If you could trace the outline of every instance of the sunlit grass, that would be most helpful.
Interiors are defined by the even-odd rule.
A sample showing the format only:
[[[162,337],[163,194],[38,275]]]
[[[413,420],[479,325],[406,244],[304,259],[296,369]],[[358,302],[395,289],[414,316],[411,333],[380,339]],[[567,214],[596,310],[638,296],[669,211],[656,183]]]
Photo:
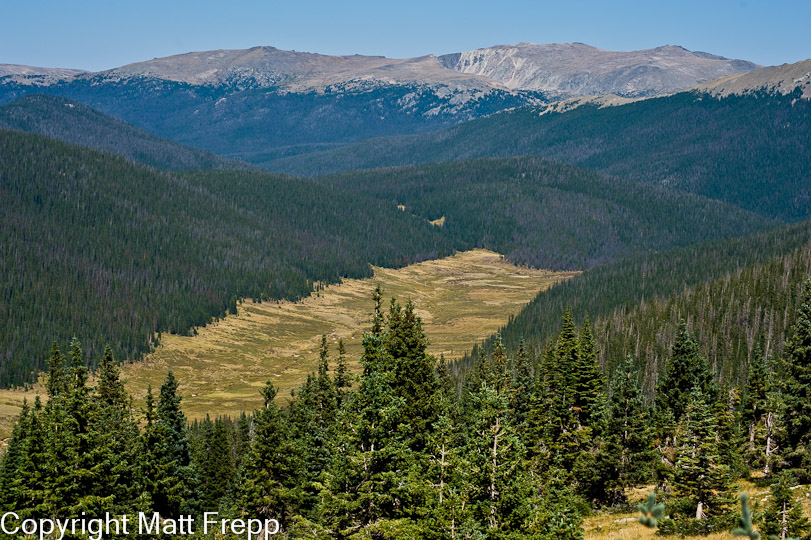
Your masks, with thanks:
[[[413,299],[430,341],[429,352],[449,358],[460,358],[475,344],[503,325],[540,291],[563,279],[573,276],[577,272],[556,272],[518,267],[506,261],[499,254],[483,250],[472,250],[448,258],[412,265],[398,270],[375,268],[374,278],[361,280],[347,279],[341,284],[329,286],[299,302],[242,303],[236,316],[229,316],[198,330],[198,335],[191,337],[164,334],[157,350],[142,362],[124,366],[122,375],[139,408],[148,385],[158,388],[170,368],[179,379],[184,411],[191,418],[222,414],[235,415],[244,410],[249,411],[260,405],[259,390],[267,379],[279,387],[279,400],[285,400],[316,366],[320,336],[327,333],[333,359],[339,337],[344,340],[352,369],[357,369],[363,331],[369,328],[372,308],[371,293],[378,282],[383,287],[387,302],[392,295],[402,302]],[[35,393],[45,393],[40,386],[29,392],[0,390],[0,437],[7,437],[24,395],[32,400]]]

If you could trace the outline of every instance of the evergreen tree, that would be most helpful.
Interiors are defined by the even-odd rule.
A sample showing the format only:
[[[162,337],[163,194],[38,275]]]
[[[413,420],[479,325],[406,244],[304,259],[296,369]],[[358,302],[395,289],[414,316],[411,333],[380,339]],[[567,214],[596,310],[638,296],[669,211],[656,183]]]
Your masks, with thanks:
[[[590,323],[587,317],[578,342],[578,352],[574,368],[574,406],[581,424],[589,426],[600,417],[600,409],[603,405],[605,393],[606,380],[598,361],[595,342]]]
[[[64,358],[58,348],[57,344],[53,342],[51,353],[47,363],[48,369],[48,377],[46,383],[46,387],[49,397],[53,397],[61,394],[67,391],[68,385],[68,379],[67,366]]]
[[[110,510],[123,514],[136,511],[134,504],[140,492],[140,481],[138,467],[138,427],[132,415],[130,399],[120,379],[120,371],[113,357],[111,347],[106,347],[98,372],[98,384],[95,390],[96,409],[92,421],[92,428],[96,435],[97,454],[96,465],[100,470],[96,487],[100,493],[111,495],[113,503]]]
[[[290,442],[290,437],[280,409],[274,402],[277,390],[269,380],[262,390],[265,405],[254,414],[254,434],[250,449],[243,462],[240,496],[240,509],[245,513],[265,519],[277,519],[286,527],[296,505],[296,476],[295,451]]]
[[[678,428],[680,445],[677,450],[677,458],[673,473],[673,494],[676,499],[672,506],[672,515],[674,519],[676,531],[682,533],[707,533],[716,529],[725,527],[733,501],[730,492],[732,485],[732,476],[729,466],[723,464],[719,450],[717,435],[718,426],[716,417],[700,388],[696,386],[691,393]]]
[[[351,386],[351,382],[346,361],[346,352],[344,343],[341,337],[338,342],[338,355],[334,383],[339,396],[339,403],[342,394]]]
[[[781,390],[783,403],[781,418],[786,430],[786,443],[785,457],[797,476],[803,481],[811,480],[811,277],[805,281],[801,295],[795,323],[792,328],[790,336],[786,344],[782,366],[783,375],[781,383]]]
[[[656,456],[653,446],[653,427],[650,421],[650,410],[645,402],[639,382],[639,373],[635,363],[630,356],[626,356],[625,360],[619,364],[612,379],[606,439],[606,451],[609,456],[608,469],[615,472],[607,482],[606,490],[611,502],[625,502],[625,489],[645,484],[652,476],[651,465]]]
[[[145,484],[145,493],[152,504],[153,509],[165,517],[175,518],[181,514],[192,512],[196,509],[197,503],[195,499],[196,479],[192,465],[185,416],[180,408],[181,397],[177,393],[178,383],[171,370],[161,387],[159,399],[156,406],[150,387],[146,399],[146,425],[141,437],[142,461],[142,474]]]
[[[715,404],[715,415],[716,413],[718,450],[720,458],[720,462],[729,467],[731,474],[736,478],[744,477],[749,473],[744,463],[741,450],[744,440],[739,429],[740,423],[738,413],[740,409],[740,394],[737,388],[734,389],[726,389],[720,393],[721,398]]]
[[[6,508],[10,510],[17,509],[16,503],[21,500],[21,493],[19,493],[19,476],[22,472],[26,457],[26,447],[29,443],[31,418],[31,411],[25,398],[22,407],[13,428],[11,436],[8,441],[6,451],[0,463],[0,508]]]
[[[363,534],[374,535],[382,528],[389,528],[391,534],[413,534],[414,518],[423,513],[427,484],[425,454],[414,450],[427,444],[431,426],[426,423],[436,418],[437,386],[433,364],[425,353],[425,339],[420,322],[410,303],[404,311],[393,299],[387,322],[380,310],[382,294],[378,286],[373,296],[375,308],[371,332],[364,333],[362,362],[364,370],[358,388],[339,416],[335,458],[330,471],[328,489],[331,498],[324,505],[327,520],[339,535]],[[428,404],[417,402],[415,395],[428,400]],[[405,366],[413,368],[409,374]],[[431,404],[435,410],[426,409]]]
[[[685,322],[681,321],[679,326],[678,335],[665,366],[665,372],[658,382],[656,388],[656,407],[659,414],[667,410],[672,411],[673,421],[680,422],[687,407],[693,388],[698,387],[700,392],[708,402],[714,402],[717,389],[710,368],[706,360],[699,350],[698,344],[688,330]]]
[[[526,350],[526,346],[523,338],[520,342],[516,357],[515,365],[512,371],[514,375],[514,390],[511,408],[515,417],[515,424],[523,429],[526,425],[531,407],[532,397],[537,391],[537,382],[533,370],[532,363]]]
[[[229,422],[222,418],[218,418],[212,421],[207,416],[204,425],[202,443],[202,452],[197,460],[199,475],[200,502],[202,509],[208,511],[218,511],[228,507],[232,501],[236,471],[232,449],[233,442],[229,428]]]
[[[393,299],[387,322],[387,329],[383,341],[386,355],[393,364],[392,391],[404,401],[401,412],[404,423],[408,425],[409,446],[416,452],[420,452],[424,449],[431,430],[438,417],[439,383],[436,377],[434,357],[426,353],[427,339],[422,328],[422,322],[415,312],[415,305],[409,300],[404,309]]]
[[[775,482],[770,486],[771,496],[768,500],[767,506],[762,516],[762,532],[767,535],[771,535],[782,540],[790,538],[808,538],[807,534],[811,529],[811,525],[808,519],[804,517],[802,504],[796,498],[791,488],[796,485],[796,479],[789,473],[783,472],[778,475]]]

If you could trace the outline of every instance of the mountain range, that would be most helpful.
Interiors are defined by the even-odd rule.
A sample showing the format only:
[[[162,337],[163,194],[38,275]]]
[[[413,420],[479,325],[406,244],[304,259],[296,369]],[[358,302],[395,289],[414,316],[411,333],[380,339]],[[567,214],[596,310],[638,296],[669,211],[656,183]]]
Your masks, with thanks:
[[[630,97],[650,96],[677,91],[724,76],[739,74],[758,68],[757,64],[669,46],[634,52],[611,52],[580,44],[518,44],[453,54],[394,60],[380,56],[332,56],[259,47],[249,49],[196,52],[145,61],[95,73],[76,70],[36,68],[16,65],[0,65],[0,105],[30,93],[49,93],[80,102],[155,134],[201,150],[255,163],[330,148],[375,137],[426,132],[512,108],[537,105],[581,95],[612,93]]]

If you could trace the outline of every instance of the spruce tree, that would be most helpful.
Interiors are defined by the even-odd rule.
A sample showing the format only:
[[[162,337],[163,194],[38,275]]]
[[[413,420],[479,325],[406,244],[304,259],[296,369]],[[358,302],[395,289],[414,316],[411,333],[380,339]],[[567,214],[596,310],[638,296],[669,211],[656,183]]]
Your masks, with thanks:
[[[532,397],[536,392],[537,381],[533,372],[533,366],[526,349],[526,344],[522,338],[519,345],[513,370],[514,382],[514,389],[511,408],[515,417],[515,424],[523,429],[526,425],[531,407]]]
[[[795,322],[785,347],[782,365],[781,391],[783,404],[781,418],[786,430],[785,455],[789,465],[801,481],[811,481],[811,277],[804,283]]]
[[[625,502],[625,491],[629,488],[645,484],[652,478],[651,464],[656,457],[653,445],[653,427],[650,420],[650,410],[645,402],[639,382],[639,373],[635,363],[629,355],[618,365],[611,383],[611,394],[606,435],[606,451],[609,456],[608,466],[614,473],[607,483],[606,489],[611,503]]]
[[[31,418],[30,408],[25,398],[22,407],[13,428],[11,436],[8,441],[6,451],[0,462],[0,508],[11,510],[17,509],[17,503],[22,500],[22,495],[19,491],[19,479],[26,457],[26,448],[29,443]]]
[[[803,507],[801,502],[797,500],[792,489],[797,485],[796,479],[790,473],[784,472],[778,475],[775,482],[770,487],[771,495],[768,499],[767,505],[762,515],[762,532],[767,535],[772,535],[776,538],[782,539],[795,538],[808,538],[807,534],[811,529],[811,525],[807,518],[803,516]]]
[[[274,401],[277,391],[269,380],[261,391],[265,405],[254,414],[254,434],[250,449],[243,462],[240,495],[240,509],[245,513],[264,519],[278,519],[284,527],[290,518],[296,505],[296,479],[295,450],[291,445],[289,433],[281,411]]]
[[[672,514],[676,523],[675,531],[682,533],[707,533],[725,526],[733,500],[731,495],[732,475],[729,466],[722,463],[717,436],[717,419],[711,406],[700,388],[696,386],[690,394],[678,428],[680,445],[677,449],[677,458],[673,473],[673,493],[677,501],[673,506]]]
[[[393,366],[391,385],[395,395],[403,400],[402,416],[404,423],[408,425],[409,446],[416,452],[421,452],[426,444],[434,423],[438,419],[439,382],[436,377],[435,366],[435,358],[426,352],[428,342],[422,327],[421,319],[416,314],[414,305],[410,300],[403,309],[394,299],[391,306],[383,342],[386,354]]]
[[[158,401],[156,407],[150,387],[146,400],[146,424],[141,439],[141,446],[144,457],[142,464],[142,473],[145,483],[145,490],[155,510],[165,517],[175,518],[182,514],[194,512],[197,508],[198,502],[196,498],[197,482],[191,459],[185,416],[180,408],[181,396],[177,394],[178,383],[171,370],[161,387]]]
[[[700,353],[698,344],[688,330],[685,322],[681,321],[679,326],[678,333],[665,366],[665,372],[658,382],[656,388],[656,403],[657,413],[662,413],[669,409],[672,413],[673,421],[680,422],[687,407],[693,389],[697,387],[706,400],[710,403],[715,401],[717,389],[711,370],[704,356]]]
[[[606,381],[597,358],[597,352],[594,337],[587,317],[578,342],[578,352],[574,368],[574,406],[578,414],[579,422],[583,425],[590,426],[600,415],[600,409],[604,401]]]

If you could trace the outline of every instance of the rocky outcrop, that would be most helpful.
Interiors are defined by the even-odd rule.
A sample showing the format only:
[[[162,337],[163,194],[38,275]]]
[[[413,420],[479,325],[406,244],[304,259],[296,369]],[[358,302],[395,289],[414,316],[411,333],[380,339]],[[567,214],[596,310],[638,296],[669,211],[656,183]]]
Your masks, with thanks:
[[[580,43],[558,44],[544,44],[520,43],[516,45],[503,45],[466,52],[440,56],[439,60],[445,67],[464,73],[485,76],[515,90],[532,90],[568,96],[615,94],[623,96],[649,96],[679,91],[713,79],[756,69],[759,65],[746,61],[729,59],[703,52],[693,52],[677,46],[665,46],[652,49],[626,52],[608,51]]]

